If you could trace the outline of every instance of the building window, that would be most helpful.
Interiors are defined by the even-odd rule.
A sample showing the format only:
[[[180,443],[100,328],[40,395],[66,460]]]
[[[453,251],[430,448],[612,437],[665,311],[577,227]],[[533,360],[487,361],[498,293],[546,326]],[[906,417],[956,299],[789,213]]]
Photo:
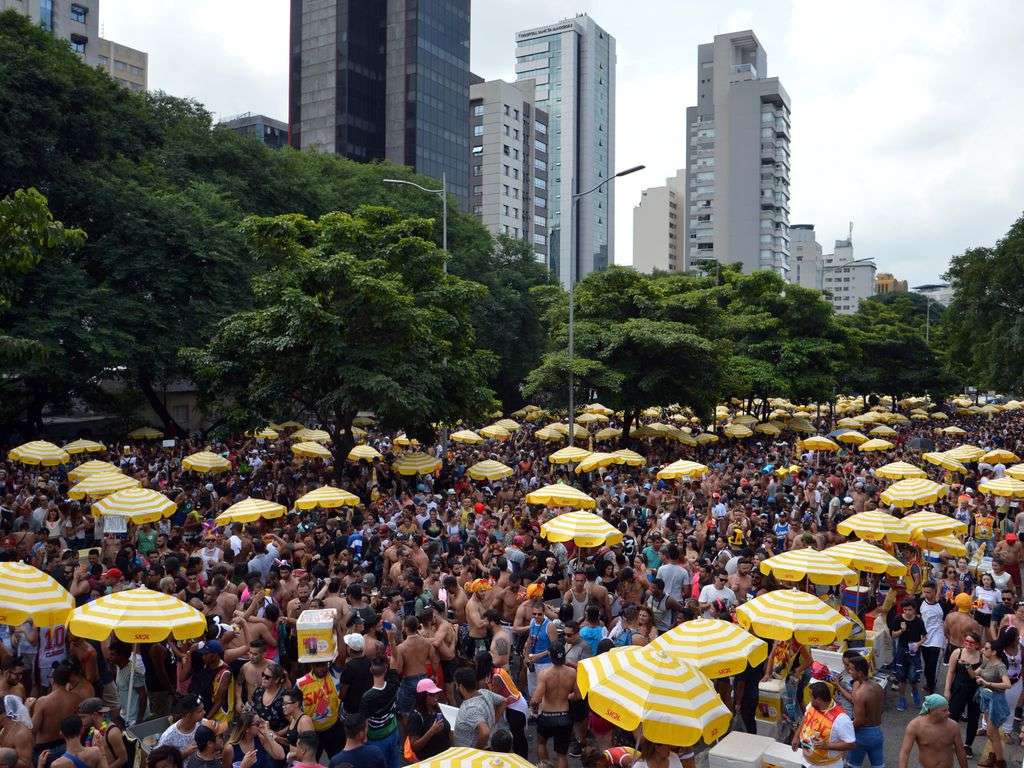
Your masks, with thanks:
[[[503,185],[504,196],[508,197],[510,194],[510,189],[509,185],[505,184],[506,185]]]
[[[480,185],[475,185],[473,188],[473,193],[474,195],[478,195],[482,194],[482,186]]]
[[[513,207],[513,210],[512,208],[513,214],[512,212],[513,217],[518,219],[519,217],[519,213],[520,213],[518,208]]]
[[[511,155],[511,150],[509,146],[507,145],[503,145],[503,153],[506,157]]]
[[[478,117],[485,115],[485,106],[481,104],[474,106],[474,110],[473,114]]]
[[[484,135],[484,125],[478,125],[474,127],[474,136],[480,137]]]
[[[547,130],[547,126],[543,123],[539,122],[535,124],[535,133],[546,134]]]
[[[126,62],[115,59],[114,64],[115,71],[119,71],[122,72],[127,70],[128,66]]]
[[[543,227],[547,226],[546,222],[546,218],[542,216],[534,214],[534,222],[535,226]]]
[[[546,171],[547,165],[545,161],[535,158],[534,161],[534,169],[541,171]]]
[[[507,165],[503,165],[503,172],[504,176],[509,176],[510,174],[510,167]]]
[[[481,156],[483,151],[483,145],[478,145],[473,147],[472,148],[472,156]]]
[[[513,188],[512,190],[514,199],[519,199],[520,195],[520,192],[518,188]]]
[[[46,31],[53,32],[54,26],[53,0],[40,0],[39,7],[39,11],[40,15],[39,20],[40,26]]]
[[[76,35],[70,35],[70,43],[74,52],[85,55],[88,38]]]
[[[518,141],[520,137],[520,133],[518,129],[514,129],[513,132],[513,138]]]
[[[98,62],[101,66],[105,67],[109,67],[110,61],[108,57],[100,55],[98,58]]]
[[[519,159],[519,150],[517,149],[513,149],[513,158],[515,159]]]
[[[543,234],[534,233],[533,238],[533,242],[537,245],[546,245],[546,236]]]
[[[473,207],[474,214],[479,216],[482,215],[483,211],[483,206],[478,204]]]
[[[506,104],[507,105],[503,105],[504,107],[504,113],[507,117],[510,113],[510,106]]]
[[[510,136],[511,133],[510,128],[507,124],[503,126],[505,136]]]
[[[546,198],[542,197],[536,197],[534,202],[535,202],[536,207],[541,208],[546,208]]]
[[[545,153],[547,152],[547,146],[545,143],[535,139],[534,144],[535,150]]]
[[[70,17],[71,21],[77,22],[85,24],[87,19],[88,8],[84,6],[74,3],[70,4]]]
[[[546,181],[537,177],[534,177],[534,186],[539,189],[546,189]]]
[[[474,165],[473,168],[473,176],[478,177],[482,175],[482,167],[479,165]]]
[[[506,203],[506,205],[503,205],[503,213],[505,216],[509,216],[509,207]]]
[[[141,68],[130,64],[129,68],[130,72],[133,76],[140,77],[144,76],[144,70]]]
[[[520,173],[519,169],[514,168],[513,171],[513,178],[517,180],[520,178]]]
[[[520,113],[518,109],[513,109],[514,115],[514,119],[518,120],[520,115]]]

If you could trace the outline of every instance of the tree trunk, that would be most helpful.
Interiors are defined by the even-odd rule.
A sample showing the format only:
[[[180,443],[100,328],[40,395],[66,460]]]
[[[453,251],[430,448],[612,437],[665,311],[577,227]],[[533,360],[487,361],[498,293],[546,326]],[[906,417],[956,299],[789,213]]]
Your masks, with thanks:
[[[333,445],[332,451],[334,458],[334,474],[335,480],[340,487],[343,480],[345,463],[348,459],[348,455],[355,446],[355,440],[352,431],[352,423],[355,417],[355,413],[348,413],[336,412],[334,422],[335,428],[332,435]]]
[[[168,435],[179,436],[183,435],[185,431],[171,416],[164,403],[157,394],[154,388],[152,379],[144,374],[140,373],[137,379],[138,384],[147,402],[161,421],[165,431]]]
[[[623,427],[622,440],[628,440],[630,435],[635,418],[634,411],[630,408],[627,407],[623,409]]]

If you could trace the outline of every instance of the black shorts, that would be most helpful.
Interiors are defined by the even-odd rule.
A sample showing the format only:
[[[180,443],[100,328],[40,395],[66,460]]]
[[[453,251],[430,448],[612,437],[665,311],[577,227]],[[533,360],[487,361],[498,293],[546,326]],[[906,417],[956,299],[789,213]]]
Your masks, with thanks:
[[[545,741],[549,738],[553,740],[553,748],[556,754],[566,755],[572,736],[572,719],[568,711],[563,712],[542,712],[537,715],[537,731],[539,738]]]
[[[442,671],[446,685],[454,683],[454,675],[459,666],[458,657],[447,660],[441,660],[440,662]]]
[[[589,713],[589,708],[586,701],[582,699],[572,700],[568,701],[569,709],[569,713],[571,718],[574,723],[578,723],[587,720]]]

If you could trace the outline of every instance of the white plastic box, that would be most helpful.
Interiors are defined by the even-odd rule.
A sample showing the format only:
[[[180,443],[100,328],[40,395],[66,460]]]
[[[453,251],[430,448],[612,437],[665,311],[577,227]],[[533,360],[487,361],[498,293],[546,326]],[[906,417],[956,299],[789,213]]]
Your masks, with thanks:
[[[709,768],[762,768],[762,757],[769,746],[775,743],[773,739],[761,736],[737,732],[731,732],[714,746],[709,752]]]
[[[337,642],[335,629],[336,615],[336,609],[304,610],[298,618],[296,623],[299,663],[332,662],[337,655]]]
[[[802,752],[798,750],[793,750],[789,744],[773,742],[765,751],[762,757],[762,768],[802,768]]]

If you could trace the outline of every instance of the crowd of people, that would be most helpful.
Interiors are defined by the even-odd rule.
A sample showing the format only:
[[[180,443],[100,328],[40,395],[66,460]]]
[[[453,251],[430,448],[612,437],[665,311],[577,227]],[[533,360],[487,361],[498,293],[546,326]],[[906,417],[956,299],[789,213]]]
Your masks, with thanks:
[[[158,716],[172,719],[147,756],[153,768],[396,767],[460,746],[515,753],[540,764],[661,768],[692,763],[694,755],[626,733],[591,712],[577,685],[577,664],[617,646],[646,644],[681,622],[702,617],[732,620],[737,605],[784,584],[760,571],[761,562],[784,550],[839,544],[838,523],[857,512],[885,507],[873,468],[901,458],[950,483],[950,492],[930,508],[968,523],[966,558],[928,557],[911,545],[896,545],[909,570],[905,579],[876,578],[859,613],[877,612],[876,630],[890,634],[897,709],[921,708],[906,731],[899,768],[915,746],[925,768],[966,765],[981,727],[988,747],[978,766],[1005,766],[1004,743],[1021,719],[1021,650],[1024,643],[1024,595],[1021,590],[1023,513],[1017,501],[978,494],[980,480],[1005,474],[1005,465],[970,464],[964,476],[922,463],[910,442],[925,436],[947,449],[960,441],[933,434],[934,421],[900,426],[893,451],[805,452],[794,435],[721,441],[690,449],[665,440],[632,441],[646,466],[613,465],[584,475],[545,459],[559,445],[538,441],[527,422],[509,440],[468,447],[444,440],[423,449],[444,461],[433,475],[402,476],[390,468],[398,449],[389,436],[371,429],[368,439],[384,459],[342,465],[294,459],[287,440],[236,438],[209,447],[230,459],[230,471],[207,475],[181,470],[181,457],[207,447],[197,440],[115,443],[103,458],[178,504],[171,518],[107,535],[87,504],[67,498],[69,466],[45,467],[0,462],[0,560],[22,560],[50,573],[80,604],[138,585],[179,597],[207,616],[205,637],[130,647],[117,639],[94,643],[57,627],[0,626],[0,768],[125,768],[141,760],[129,728]],[[786,683],[785,726],[809,765],[884,765],[883,690],[873,677],[876,667],[854,650],[844,656],[845,673],[820,677],[806,647],[792,640],[773,642],[766,662],[715,683],[739,730],[755,733],[759,683],[772,678]],[[623,534],[620,544],[584,549],[543,539],[539,527],[560,510],[528,505],[525,494],[561,478],[596,499],[596,513]],[[1021,452],[1024,422],[1015,410],[993,416],[953,416],[977,446]],[[334,608],[337,655],[330,661],[301,664],[296,624],[304,610]],[[289,509],[284,518],[221,527],[212,521],[231,504],[248,497],[272,500]],[[327,483],[346,488],[362,502],[352,508],[295,510],[296,498]],[[658,481],[656,469],[684,455],[710,467],[702,478]],[[481,459],[499,460],[515,470],[507,480],[473,482],[466,469]]]

